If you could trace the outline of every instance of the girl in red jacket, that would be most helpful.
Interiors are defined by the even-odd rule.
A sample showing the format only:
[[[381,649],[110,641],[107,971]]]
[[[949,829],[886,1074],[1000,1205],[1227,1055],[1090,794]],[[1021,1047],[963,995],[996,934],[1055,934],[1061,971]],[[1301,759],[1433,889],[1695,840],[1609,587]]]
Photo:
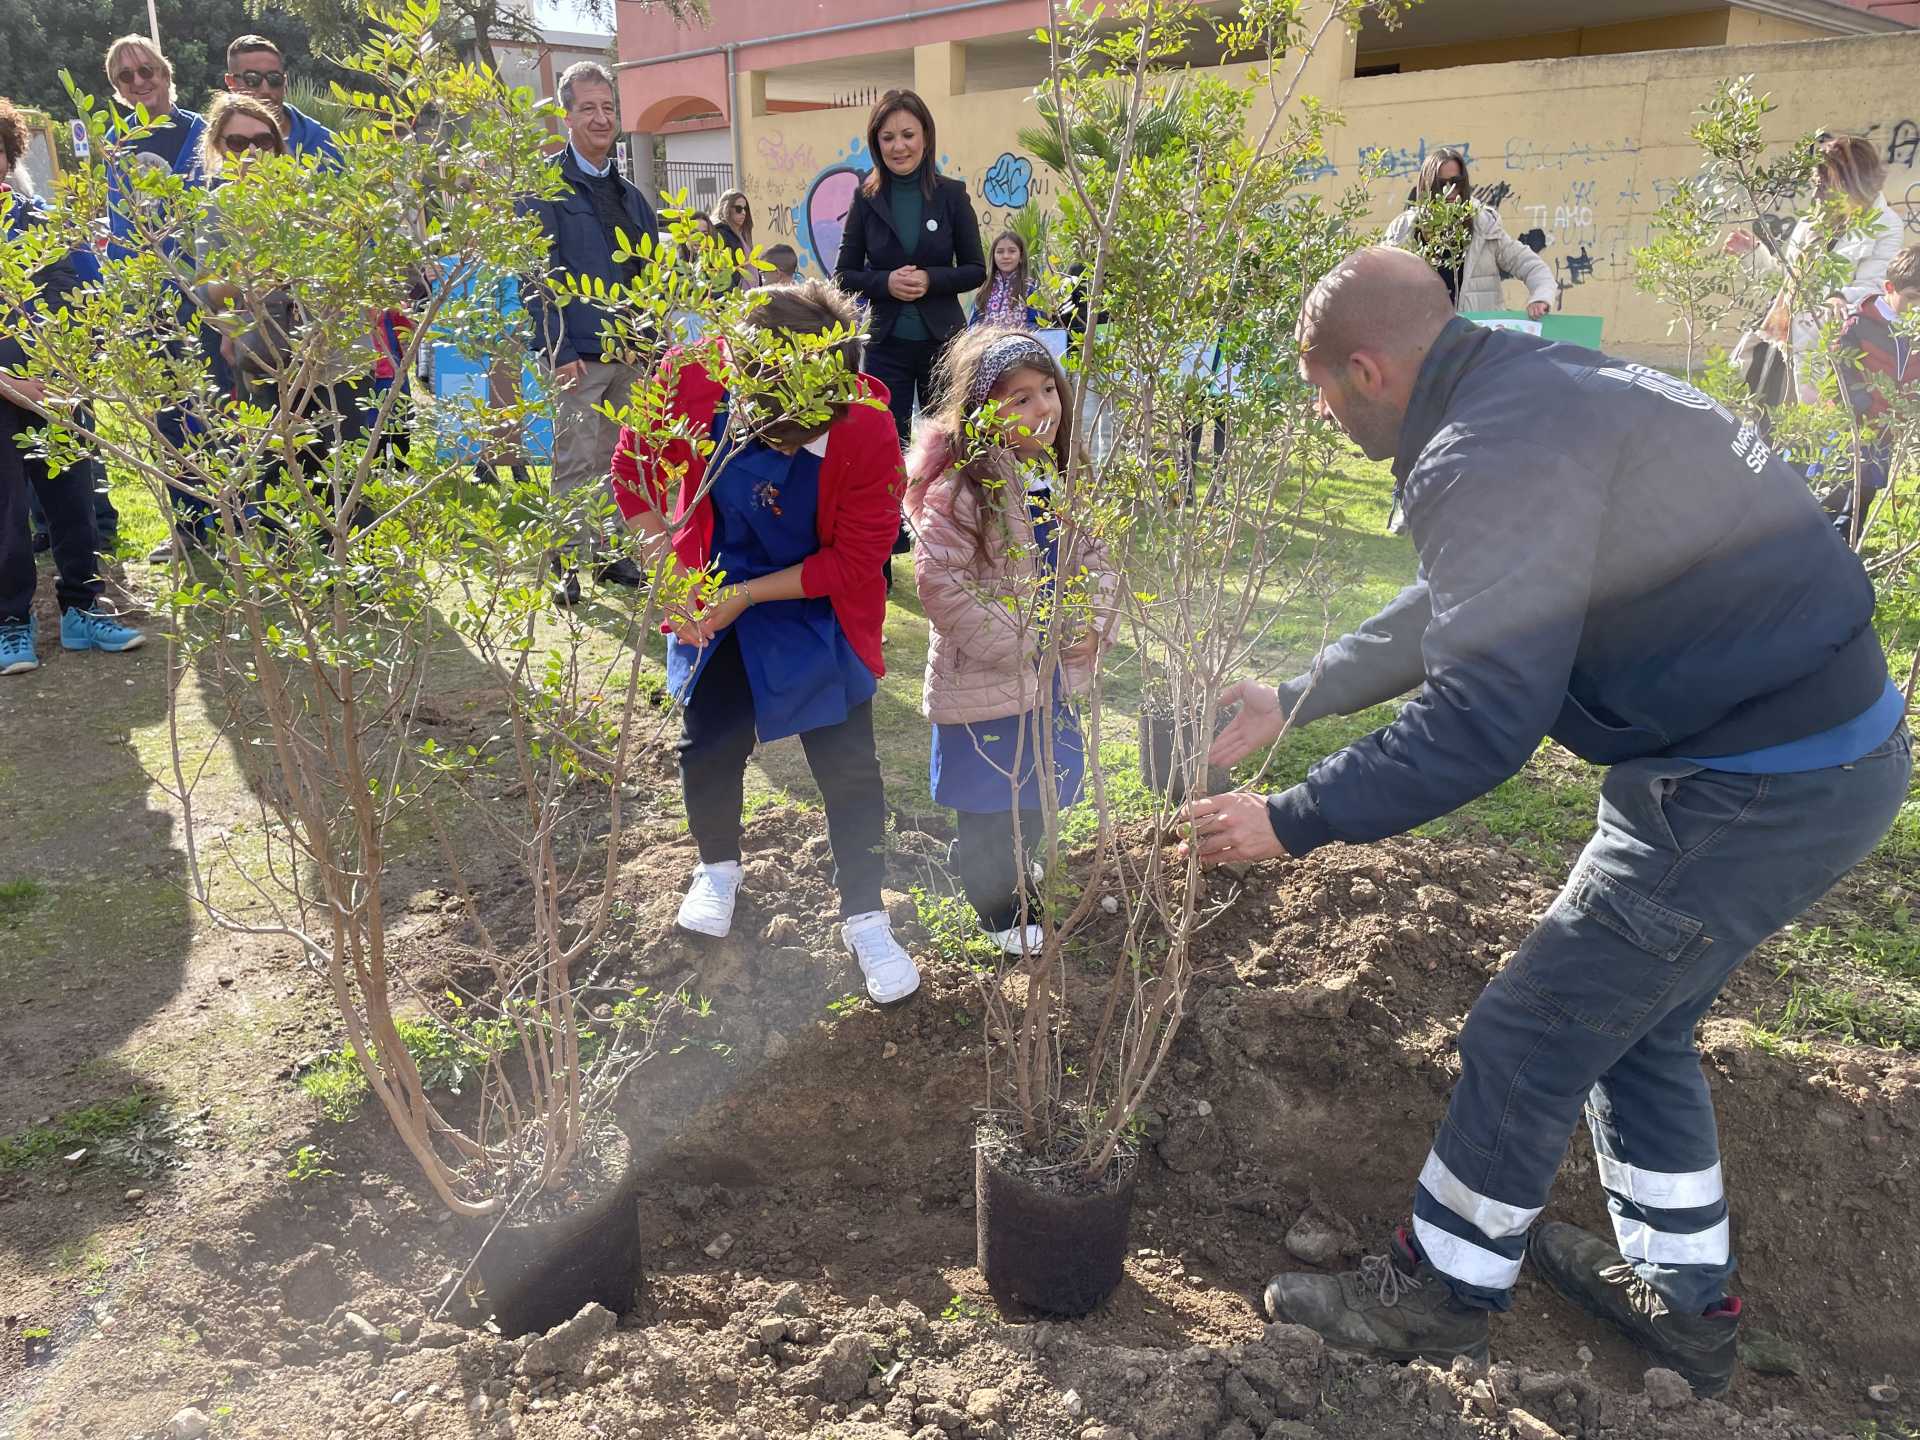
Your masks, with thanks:
[[[681,571],[716,571],[726,582],[704,609],[669,613],[668,685],[684,711],[679,757],[688,821],[701,858],[677,919],[681,928],[716,937],[728,934],[741,879],[741,814],[745,768],[757,742],[798,734],[825,803],[845,944],[861,967],[869,995],[881,1005],[903,1000],[919,987],[918,968],[893,936],[882,900],[885,806],[872,717],[886,604],[883,569],[900,526],[901,453],[883,385],[857,374],[861,394],[882,404],[839,403],[817,426],[782,420],[748,429],[744,415],[731,415],[725,385],[703,363],[678,355],[669,415],[712,437],[714,449],[703,458],[683,439],[651,451],[623,427],[612,464],[616,498],[630,525],[660,549],[670,542]],[[829,285],[816,281],[770,290],[751,321],[775,331],[816,335],[838,326],[857,336],[860,318],[852,301]],[[849,371],[857,372],[862,348],[856,337],[841,349]],[[709,467],[716,476],[710,492],[696,500]]]

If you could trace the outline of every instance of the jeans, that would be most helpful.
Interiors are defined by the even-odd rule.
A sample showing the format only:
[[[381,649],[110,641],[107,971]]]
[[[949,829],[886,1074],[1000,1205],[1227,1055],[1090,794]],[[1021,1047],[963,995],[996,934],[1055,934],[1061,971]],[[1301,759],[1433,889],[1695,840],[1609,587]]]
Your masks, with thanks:
[[[1033,809],[1020,811],[1020,846],[1015,846],[1014,811],[983,813],[957,811],[956,865],[962,887],[986,931],[999,932],[1036,920],[1028,873],[1028,857],[1046,843],[1043,812]]]
[[[71,467],[72,478],[79,482],[90,496],[97,540],[118,529],[119,517],[109,493],[107,472],[97,452],[90,450],[86,456]],[[41,490],[45,471],[44,462],[29,458],[29,513],[35,530],[44,532],[49,528]],[[91,409],[83,406],[76,411],[76,421],[82,429],[98,430]]]
[[[677,747],[688,822],[703,864],[739,861],[745,769],[756,743],[753,700],[737,637],[730,630],[716,641],[683,712],[683,735]],[[842,918],[881,910],[885,863],[885,800],[873,729],[872,701],[854,707],[843,722],[800,733],[810,771],[823,796]]]
[[[92,498],[79,466],[49,477],[42,462],[30,458],[20,449],[15,438],[37,418],[0,399],[0,622],[25,622],[29,617],[37,581],[28,510],[29,483],[37,490],[47,516],[56,575],[56,594],[61,610],[93,608],[103,589],[98,570]]]
[[[1694,1030],[1734,970],[1758,944],[1803,913],[1881,841],[1905,798],[1913,758],[1905,726],[1855,763],[1799,774],[1747,775],[1707,770],[1686,760],[1643,759],[1616,765],[1603,785],[1596,830],[1560,894],[1506,970],[1492,981],[1470,1013],[1458,1043],[1462,1072],[1416,1188],[1413,1229],[1420,1248],[1463,1303],[1506,1310],[1527,1240],[1584,1107],[1620,1252],[1677,1312],[1698,1314],[1724,1298],[1734,1267],[1711,1096],[1694,1042]]]

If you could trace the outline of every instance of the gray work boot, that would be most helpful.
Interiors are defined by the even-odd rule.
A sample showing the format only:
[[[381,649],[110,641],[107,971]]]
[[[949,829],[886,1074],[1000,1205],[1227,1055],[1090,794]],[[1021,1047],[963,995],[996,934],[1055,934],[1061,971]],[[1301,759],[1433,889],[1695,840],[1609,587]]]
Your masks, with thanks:
[[[1467,1307],[1456,1301],[1443,1276],[1419,1255],[1403,1228],[1395,1231],[1387,1254],[1365,1257],[1357,1270],[1334,1276],[1288,1273],[1277,1274],[1265,1288],[1265,1305],[1270,1318],[1312,1328],[1334,1347],[1376,1355],[1401,1364],[1420,1358],[1444,1366],[1459,1354],[1484,1363],[1488,1352],[1488,1318],[1485,1309]]]
[[[1645,1282],[1612,1244],[1569,1223],[1550,1222],[1536,1227],[1529,1236],[1528,1255],[1536,1271],[1557,1292],[1593,1316],[1610,1322],[1658,1361],[1686,1379],[1700,1398],[1720,1397],[1729,1386],[1736,1359],[1736,1340],[1741,1310],[1739,1297],[1729,1297],[1705,1314],[1680,1314],[1669,1309],[1664,1299]]]

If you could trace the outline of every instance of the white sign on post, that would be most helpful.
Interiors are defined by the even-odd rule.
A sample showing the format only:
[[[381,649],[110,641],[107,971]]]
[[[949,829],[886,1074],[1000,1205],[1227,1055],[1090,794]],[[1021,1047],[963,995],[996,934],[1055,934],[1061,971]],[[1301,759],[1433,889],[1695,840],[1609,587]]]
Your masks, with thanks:
[[[90,157],[90,137],[85,121],[79,118],[73,118],[70,129],[73,152],[76,160],[85,161]]]

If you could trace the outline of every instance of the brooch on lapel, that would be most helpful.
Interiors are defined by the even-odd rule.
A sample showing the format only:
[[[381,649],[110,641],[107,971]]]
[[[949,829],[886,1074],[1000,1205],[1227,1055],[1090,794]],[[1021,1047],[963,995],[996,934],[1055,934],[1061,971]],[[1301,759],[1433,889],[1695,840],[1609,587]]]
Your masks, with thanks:
[[[756,503],[763,508],[770,510],[775,517],[782,517],[783,513],[778,502],[779,498],[779,488],[771,479],[754,485],[753,493]]]
[[[938,221],[930,217],[925,223],[925,228],[930,232],[938,230]]]

